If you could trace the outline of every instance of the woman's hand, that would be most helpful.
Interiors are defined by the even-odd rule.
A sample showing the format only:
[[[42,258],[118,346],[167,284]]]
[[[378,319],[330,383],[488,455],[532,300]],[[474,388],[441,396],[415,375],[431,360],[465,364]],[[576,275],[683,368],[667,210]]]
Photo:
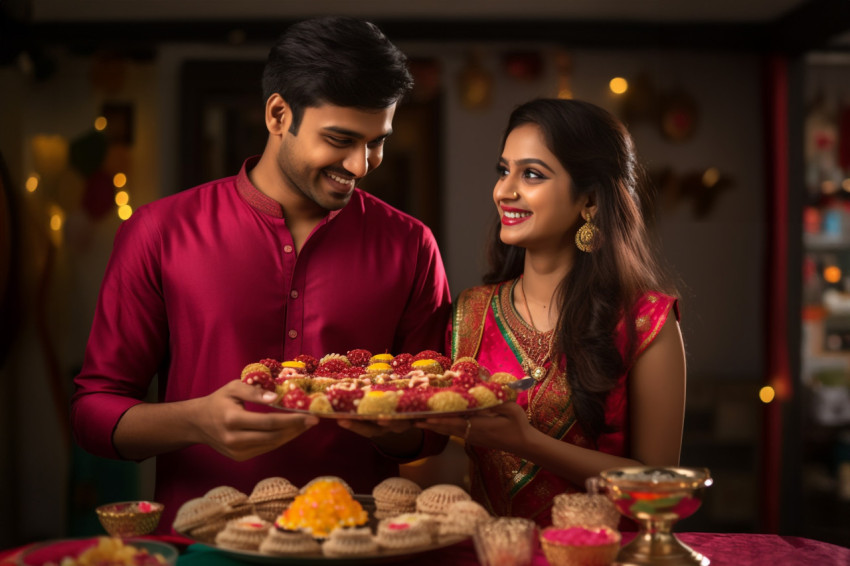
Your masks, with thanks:
[[[421,451],[423,444],[423,432],[413,426],[412,421],[405,419],[378,419],[374,421],[347,419],[340,419],[338,422],[339,426],[370,439],[383,452],[394,457],[405,458],[415,457]]]
[[[473,445],[519,453],[534,429],[529,423],[524,409],[514,402],[505,402],[474,414],[467,417],[435,417],[416,423],[417,427],[460,438]]]

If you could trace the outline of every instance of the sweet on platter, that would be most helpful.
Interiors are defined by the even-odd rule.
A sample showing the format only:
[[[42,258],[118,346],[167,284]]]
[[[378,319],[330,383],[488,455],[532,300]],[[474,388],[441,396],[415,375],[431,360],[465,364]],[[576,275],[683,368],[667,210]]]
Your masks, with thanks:
[[[328,354],[319,359],[308,355],[300,355],[291,360],[279,361],[269,358],[247,364],[239,376],[243,382],[277,393],[278,398],[274,404],[283,408],[322,414],[337,413],[375,416],[421,412],[456,412],[489,407],[515,398],[517,393],[507,385],[518,378],[502,372],[486,378],[489,372],[472,358],[461,358],[455,361],[435,351],[427,350],[416,354],[404,353],[393,355],[388,353],[374,354],[364,349],[355,349],[343,354]]]
[[[439,544],[450,544],[467,536],[472,525],[489,518],[489,514],[473,501],[465,490],[455,485],[439,484],[423,490],[416,482],[400,477],[391,477],[380,482],[372,490],[373,507],[364,496],[355,496],[347,483],[337,476],[318,476],[299,489],[283,477],[271,477],[258,481],[248,496],[229,486],[223,486],[209,490],[204,496],[188,500],[178,509],[173,525],[177,532],[227,551],[244,552],[283,557],[290,556],[367,557],[390,553],[414,552],[427,549]],[[225,522],[231,505],[248,507],[248,514]],[[281,509],[273,519],[274,509]]]
[[[300,493],[275,521],[276,526],[284,530],[299,530],[307,532],[315,538],[322,539],[327,538],[335,529],[347,527],[358,527],[368,523],[368,515],[359,502],[355,500],[348,486],[340,478],[324,477],[315,479],[302,489]]]

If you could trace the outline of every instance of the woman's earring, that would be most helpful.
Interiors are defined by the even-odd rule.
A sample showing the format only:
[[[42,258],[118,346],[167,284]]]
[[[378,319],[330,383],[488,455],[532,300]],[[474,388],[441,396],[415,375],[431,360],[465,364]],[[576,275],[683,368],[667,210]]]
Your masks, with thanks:
[[[594,242],[598,228],[596,226],[592,221],[592,215],[588,212],[583,211],[582,216],[586,222],[577,231],[575,240],[577,248],[583,252],[590,253],[594,251],[595,242]]]

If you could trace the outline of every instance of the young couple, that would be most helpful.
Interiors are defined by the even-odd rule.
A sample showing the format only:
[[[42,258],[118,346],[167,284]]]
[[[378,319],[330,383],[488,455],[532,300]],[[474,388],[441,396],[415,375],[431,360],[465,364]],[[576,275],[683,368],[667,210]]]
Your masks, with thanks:
[[[492,198],[499,214],[484,285],[461,292],[452,310],[446,276],[433,234],[422,223],[356,188],[359,180],[380,165],[396,107],[412,85],[405,55],[374,25],[351,17],[310,19],[291,26],[271,50],[262,80],[268,141],[262,155],[247,159],[237,176],[217,180],[141,207],[119,230],[103,283],[82,371],[75,380],[72,419],[77,443],[97,456],[135,460],[157,457],[156,498],[167,506],[161,525],[168,529],[180,504],[222,484],[248,492],[262,478],[281,475],[299,486],[320,475],[342,476],[357,493],[367,493],[384,478],[398,475],[398,464],[442,451],[448,435],[464,436],[473,467],[472,494],[495,514],[527,516],[547,525],[552,496],[576,488],[603,469],[630,464],[674,465],[679,462],[685,394],[685,360],[674,291],[666,286],[651,252],[642,215],[635,151],[625,127],[601,108],[582,101],[535,100],[516,108],[509,120],[498,161]],[[385,426],[359,421],[333,421],[268,409],[262,390],[233,379],[249,361],[346,352],[359,347],[375,352],[451,351],[452,357],[473,356],[490,370],[533,376],[537,383],[516,400],[469,419],[446,418]],[[157,402],[144,401],[154,375],[159,385]]]

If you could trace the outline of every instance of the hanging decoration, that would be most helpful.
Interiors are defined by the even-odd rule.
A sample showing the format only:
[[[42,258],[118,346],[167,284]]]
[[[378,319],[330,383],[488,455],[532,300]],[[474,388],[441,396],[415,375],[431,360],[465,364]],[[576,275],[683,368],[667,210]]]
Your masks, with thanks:
[[[701,220],[709,217],[722,194],[734,188],[734,181],[730,176],[715,167],[709,167],[703,170],[693,170],[682,173],[678,173],[668,166],[648,173],[653,185],[659,190],[659,204],[665,208],[672,209],[684,202],[690,203],[694,218]]]
[[[488,107],[491,101],[493,81],[492,75],[483,65],[477,53],[469,52],[465,67],[458,73],[457,84],[460,100],[464,108],[471,110],[479,110]]]
[[[507,75],[515,79],[526,82],[532,82],[538,80],[542,74],[543,66],[543,59],[539,52],[512,52],[503,54],[501,60],[503,69]]]
[[[697,104],[691,95],[681,90],[675,90],[664,94],[661,98],[661,104],[659,120],[659,127],[662,134],[669,140],[677,143],[686,141],[694,135],[698,122]]]
[[[414,80],[413,90],[410,97],[417,102],[424,102],[431,101],[439,95],[442,86],[441,81],[441,69],[439,63],[434,59],[411,59],[409,62],[409,68]]]
[[[573,97],[571,82],[573,71],[573,64],[571,55],[565,51],[558,51],[555,55],[555,63],[557,74],[557,98],[562,99],[572,99]]]

